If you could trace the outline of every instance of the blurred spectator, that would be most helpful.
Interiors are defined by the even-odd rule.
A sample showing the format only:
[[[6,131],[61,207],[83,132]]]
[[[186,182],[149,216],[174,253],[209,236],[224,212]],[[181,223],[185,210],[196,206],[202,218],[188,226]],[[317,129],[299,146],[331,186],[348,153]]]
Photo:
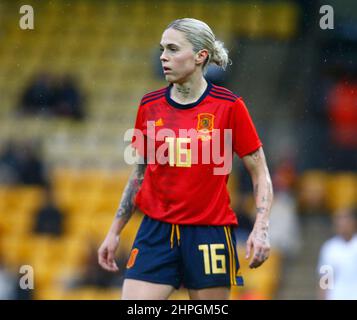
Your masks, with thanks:
[[[41,73],[33,79],[25,90],[21,100],[19,109],[22,114],[27,115],[31,114],[33,115],[58,116],[72,118],[76,120],[80,120],[84,118],[83,105],[83,99],[79,89],[73,77],[66,75],[61,78],[57,78],[47,73]]]
[[[39,185],[44,186],[46,185],[45,170],[43,162],[40,156],[40,145],[36,143],[32,142],[24,142],[19,150],[18,158],[19,160],[19,167],[20,183],[28,185]]]
[[[46,184],[44,165],[39,155],[39,145],[34,142],[17,142],[9,141],[4,151],[0,156],[0,182],[10,184],[40,185],[43,186]]]
[[[2,258],[0,255],[0,300],[9,300],[14,299],[15,295],[15,280],[5,267],[5,266],[2,262]]]
[[[18,147],[16,143],[12,141],[8,141],[5,147],[0,155],[0,184],[14,184],[18,183],[19,179],[19,161],[17,155],[18,151],[17,150]]]
[[[55,205],[51,189],[48,187],[45,191],[45,199],[44,204],[38,211],[36,215],[35,225],[34,228],[34,232],[40,234],[47,234],[57,236],[61,236],[63,233],[63,223],[64,218],[62,213],[59,208]]]
[[[53,113],[54,98],[53,79],[49,74],[45,73],[41,73],[36,75],[25,90],[21,100],[20,107],[20,111],[25,114],[38,114],[40,113],[45,115]]]
[[[328,97],[327,107],[327,111],[329,122],[330,152],[330,156],[332,159],[332,167],[336,170],[357,170],[357,81],[355,77],[349,76],[344,76],[341,80],[336,83],[330,90]]]
[[[82,108],[82,100],[79,89],[77,87],[75,80],[71,76],[67,75],[61,79],[60,78],[56,89],[55,98],[55,102],[54,111],[56,115],[74,118],[74,119],[79,120],[83,119],[84,116]]]
[[[324,290],[320,284],[319,293],[319,298],[331,300],[340,299],[357,299],[357,215],[357,211],[355,207],[354,209],[343,209],[338,211],[333,218],[333,224],[336,235],[331,239],[325,242],[322,247],[320,253],[317,271],[320,277],[323,276],[321,267],[326,266],[331,269],[332,273],[330,273],[331,276],[330,283],[325,285],[333,285],[329,288]]]
[[[286,157],[280,161],[280,163],[274,171],[272,177],[274,189],[274,202],[271,210],[270,223],[270,235],[271,247],[280,251],[285,258],[294,258],[299,252],[301,245],[300,225],[297,213],[297,206],[294,193],[294,189],[296,178],[295,166],[293,160]]]

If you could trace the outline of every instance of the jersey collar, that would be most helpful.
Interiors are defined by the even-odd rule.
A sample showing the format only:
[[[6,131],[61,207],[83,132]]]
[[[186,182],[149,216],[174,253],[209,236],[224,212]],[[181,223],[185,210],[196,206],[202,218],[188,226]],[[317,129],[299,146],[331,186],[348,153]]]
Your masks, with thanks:
[[[166,97],[167,102],[172,106],[179,109],[189,109],[194,107],[201,103],[204,99],[209,93],[212,87],[212,84],[206,78],[207,83],[207,87],[201,96],[198,100],[192,103],[186,104],[181,104],[171,99],[170,94],[171,89],[173,86],[173,84],[171,84],[167,87],[165,95]]]

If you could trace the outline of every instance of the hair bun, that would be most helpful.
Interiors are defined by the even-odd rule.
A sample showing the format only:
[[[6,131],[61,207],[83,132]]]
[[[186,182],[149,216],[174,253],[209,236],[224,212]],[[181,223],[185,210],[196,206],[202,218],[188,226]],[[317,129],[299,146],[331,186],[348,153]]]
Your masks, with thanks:
[[[215,40],[214,42],[213,51],[213,55],[211,59],[211,62],[221,67],[225,70],[227,65],[230,64],[231,64],[231,60],[228,57],[228,50],[224,47],[224,43],[218,40]]]

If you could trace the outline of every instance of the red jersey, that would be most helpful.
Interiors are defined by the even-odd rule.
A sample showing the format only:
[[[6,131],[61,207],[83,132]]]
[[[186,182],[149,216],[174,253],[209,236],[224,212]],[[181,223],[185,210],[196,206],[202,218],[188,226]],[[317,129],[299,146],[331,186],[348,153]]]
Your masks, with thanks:
[[[145,214],[154,219],[173,224],[208,225],[237,225],[237,218],[230,206],[230,199],[227,189],[227,184],[229,172],[217,174],[214,170],[225,166],[216,160],[226,151],[231,151],[227,157],[232,161],[234,151],[240,158],[256,150],[262,145],[248,111],[242,99],[225,88],[209,83],[201,98],[194,103],[182,105],[170,99],[170,92],[172,85],[145,95],[142,99],[138,110],[135,127],[143,133],[145,145],[140,144],[143,140],[134,136],[132,142],[134,148],[149,161],[142,185],[135,198],[136,206]],[[228,132],[230,144],[225,143],[224,129]],[[217,140],[221,143],[216,148]]]

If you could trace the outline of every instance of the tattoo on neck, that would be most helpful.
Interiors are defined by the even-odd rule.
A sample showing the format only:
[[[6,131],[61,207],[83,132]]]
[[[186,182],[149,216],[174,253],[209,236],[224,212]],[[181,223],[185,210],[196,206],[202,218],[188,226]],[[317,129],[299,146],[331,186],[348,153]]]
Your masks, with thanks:
[[[180,87],[178,85],[177,90],[180,94],[181,94],[186,97],[188,96],[190,92],[190,88]]]

